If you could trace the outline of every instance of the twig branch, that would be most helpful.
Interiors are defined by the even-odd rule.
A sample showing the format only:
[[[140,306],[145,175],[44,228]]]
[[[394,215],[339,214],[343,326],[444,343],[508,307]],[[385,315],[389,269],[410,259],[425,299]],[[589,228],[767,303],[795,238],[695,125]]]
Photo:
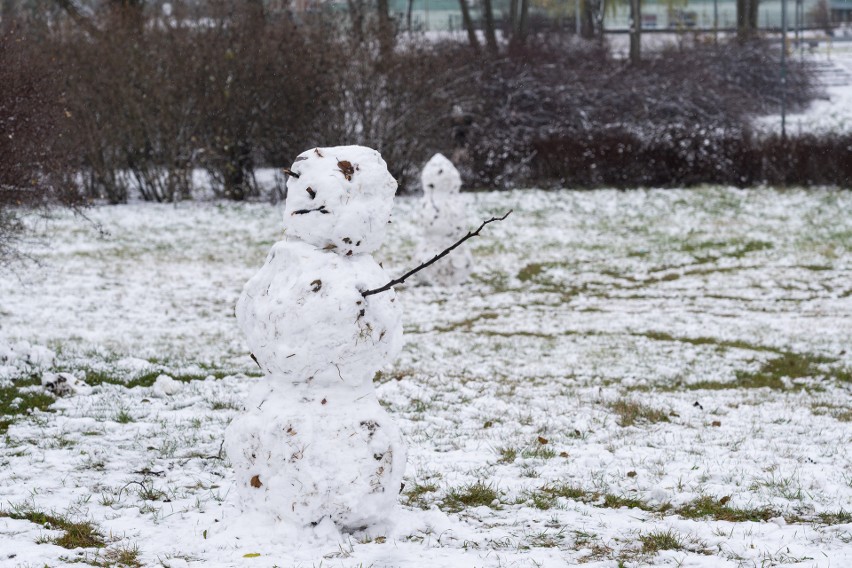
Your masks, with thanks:
[[[469,239],[480,234],[480,231],[488,224],[497,221],[505,220],[514,210],[509,210],[506,214],[501,217],[494,217],[483,222],[475,231],[469,232],[456,242],[428,261],[411,270],[402,276],[389,282],[385,285],[379,288],[362,292],[362,296],[366,297],[386,291],[390,289],[395,285],[403,283],[408,278],[431,265],[450,253],[453,250]]]

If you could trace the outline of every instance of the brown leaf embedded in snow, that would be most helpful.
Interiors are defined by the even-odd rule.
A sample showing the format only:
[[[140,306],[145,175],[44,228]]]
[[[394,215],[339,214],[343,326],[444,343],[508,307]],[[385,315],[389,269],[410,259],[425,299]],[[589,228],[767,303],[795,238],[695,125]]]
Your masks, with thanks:
[[[255,488],[259,488],[263,486],[260,480],[259,475],[255,475],[251,478],[250,483],[250,485]]]
[[[351,181],[355,171],[355,169],[352,164],[348,161],[339,161],[337,165],[347,181]]]

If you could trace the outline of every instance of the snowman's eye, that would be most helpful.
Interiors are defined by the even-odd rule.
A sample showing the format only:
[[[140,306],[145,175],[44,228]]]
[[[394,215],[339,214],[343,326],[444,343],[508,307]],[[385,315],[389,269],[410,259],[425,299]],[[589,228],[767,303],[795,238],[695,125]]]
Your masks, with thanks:
[[[323,205],[318,208],[312,209],[305,209],[293,211],[292,215],[300,215],[307,214],[311,212],[317,211],[323,214],[330,214],[330,211],[326,210],[325,205]]]

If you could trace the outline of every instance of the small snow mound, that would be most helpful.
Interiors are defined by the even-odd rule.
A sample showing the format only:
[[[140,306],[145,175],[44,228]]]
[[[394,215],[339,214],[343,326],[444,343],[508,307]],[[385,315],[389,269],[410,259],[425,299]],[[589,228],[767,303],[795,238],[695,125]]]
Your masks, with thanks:
[[[87,394],[91,394],[91,388],[84,382],[78,379],[73,375],[69,373],[55,373],[47,372],[42,375],[41,384],[46,390],[58,397],[62,397]]]
[[[153,365],[147,360],[134,357],[126,357],[116,361],[115,366],[128,371],[141,373],[142,372],[150,370]]]
[[[24,375],[30,375],[50,366],[54,362],[56,355],[53,351],[43,346],[32,344],[26,341],[21,341],[14,344],[0,340],[0,379],[15,378]]]
[[[165,398],[174,395],[182,390],[183,386],[180,382],[165,374],[160,374],[156,379],[152,386],[153,392],[153,396],[157,398]]]
[[[650,503],[655,504],[661,504],[669,502],[671,499],[671,494],[667,490],[660,486],[654,486],[648,493],[647,498]]]

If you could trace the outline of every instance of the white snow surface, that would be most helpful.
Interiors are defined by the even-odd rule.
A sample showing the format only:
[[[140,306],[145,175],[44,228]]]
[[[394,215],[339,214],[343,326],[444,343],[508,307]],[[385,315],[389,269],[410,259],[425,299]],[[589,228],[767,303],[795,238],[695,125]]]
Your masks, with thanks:
[[[713,567],[762,566],[852,566],[852,522],[838,513],[852,511],[852,394],[848,377],[852,364],[852,195],[848,191],[705,188],[694,190],[471,193],[469,217],[475,222],[514,209],[514,214],[467,243],[477,261],[468,284],[454,288],[398,286],[399,301],[405,304],[405,347],[376,377],[378,400],[401,429],[410,453],[398,508],[383,527],[342,535],[324,522],[308,531],[274,527],[242,514],[234,501],[237,477],[222,448],[225,429],[263,381],[233,314],[237,297],[274,242],[281,240],[280,209],[261,204],[141,204],[92,208],[87,215],[110,233],[106,237],[72,214],[59,213],[42,231],[50,245],[27,251],[41,262],[0,276],[0,347],[6,355],[0,393],[20,384],[19,400],[36,388],[31,371],[70,372],[94,385],[90,394],[57,399],[48,410],[18,415],[0,440],[0,566],[80,566],[80,560],[105,562],[111,552],[136,548],[142,566],[392,566],[419,567],[615,565]],[[421,199],[397,199],[386,243],[375,255],[393,276],[417,264]],[[63,531],[9,515],[18,506],[94,522],[107,547],[70,550],[48,542]],[[675,511],[705,495],[732,508],[771,512],[755,522],[689,517]],[[747,381],[787,353],[810,362],[806,371],[762,386]],[[155,397],[153,386],[126,386],[165,372],[184,387],[167,397]],[[675,550],[646,551],[642,539],[668,533],[681,543]],[[491,502],[458,503],[478,483],[493,490]],[[631,422],[621,408],[631,402],[661,414]],[[309,427],[324,428],[322,404]],[[669,502],[669,512],[646,510]],[[105,375],[119,384],[92,381]]]

